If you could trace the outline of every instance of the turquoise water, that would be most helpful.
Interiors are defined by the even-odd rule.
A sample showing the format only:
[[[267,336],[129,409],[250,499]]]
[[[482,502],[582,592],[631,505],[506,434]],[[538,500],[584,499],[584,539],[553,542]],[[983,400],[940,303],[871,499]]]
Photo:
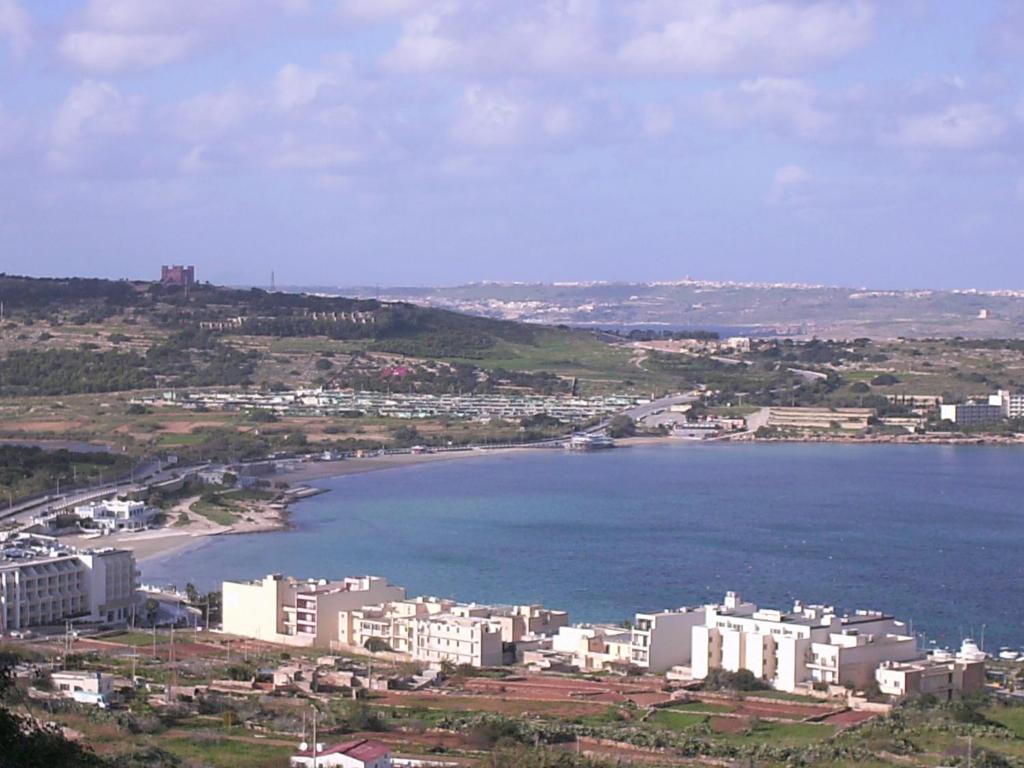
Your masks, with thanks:
[[[987,648],[1024,643],[1024,449],[1006,447],[898,446],[821,444],[642,446],[594,454],[529,452],[425,464],[322,481],[332,491],[294,506],[293,531],[212,539],[198,548],[142,565],[144,580],[215,587],[221,579],[257,577],[273,571],[303,576],[337,577],[362,573],[382,573],[414,594],[441,594],[468,600],[503,602],[535,601],[571,611],[573,620],[620,621],[636,611],[705,603],[734,588],[761,605],[787,605],[795,598],[847,608],[873,607],[913,620],[915,630],[948,645],[985,632]]]

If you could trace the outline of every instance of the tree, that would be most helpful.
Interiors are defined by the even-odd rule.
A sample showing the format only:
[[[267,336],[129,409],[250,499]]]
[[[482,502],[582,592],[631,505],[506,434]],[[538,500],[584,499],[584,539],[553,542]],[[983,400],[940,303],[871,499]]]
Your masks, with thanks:
[[[612,418],[607,431],[609,436],[615,438],[622,438],[632,436],[636,434],[636,425],[633,419],[625,414],[619,414]]]

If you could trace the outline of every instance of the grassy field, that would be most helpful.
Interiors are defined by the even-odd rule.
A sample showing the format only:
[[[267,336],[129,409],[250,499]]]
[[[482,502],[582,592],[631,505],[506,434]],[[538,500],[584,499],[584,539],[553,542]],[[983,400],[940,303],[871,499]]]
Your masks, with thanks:
[[[707,722],[707,715],[696,712],[685,711],[679,711],[675,709],[659,709],[650,716],[646,722],[652,726],[674,730],[685,730],[697,725]]]

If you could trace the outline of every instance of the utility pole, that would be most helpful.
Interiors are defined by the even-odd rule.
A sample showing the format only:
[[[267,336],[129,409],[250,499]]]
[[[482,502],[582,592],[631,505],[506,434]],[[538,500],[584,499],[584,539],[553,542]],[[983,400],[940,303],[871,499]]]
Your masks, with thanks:
[[[312,768],[316,768],[316,709],[317,708],[313,707],[313,759]]]

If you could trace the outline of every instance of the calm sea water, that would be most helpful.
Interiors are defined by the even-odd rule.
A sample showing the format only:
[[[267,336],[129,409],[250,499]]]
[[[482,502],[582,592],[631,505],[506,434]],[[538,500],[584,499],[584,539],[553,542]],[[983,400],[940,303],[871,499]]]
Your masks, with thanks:
[[[592,454],[533,452],[419,465],[322,481],[332,491],[293,507],[296,531],[216,538],[196,549],[142,565],[144,580],[214,587],[223,579],[258,577],[273,571],[303,576],[337,577],[363,573],[383,574],[415,594],[434,594],[488,602],[536,602],[569,610],[574,621],[620,621],[636,611],[716,602],[730,588],[765,606],[788,606],[794,598],[849,608],[874,607],[913,621],[915,630],[946,645],[985,632],[986,648],[1024,644],[1024,450],[1006,447],[680,444],[631,448]]]

